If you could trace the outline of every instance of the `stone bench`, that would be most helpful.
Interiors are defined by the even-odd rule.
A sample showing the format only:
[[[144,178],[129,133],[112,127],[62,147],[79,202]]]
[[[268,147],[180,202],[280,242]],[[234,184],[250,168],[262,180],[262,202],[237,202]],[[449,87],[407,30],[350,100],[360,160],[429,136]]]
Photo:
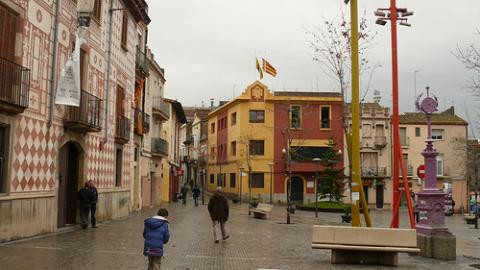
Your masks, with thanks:
[[[269,215],[273,208],[273,205],[269,204],[259,203],[256,208],[253,208],[249,211],[253,212],[254,219],[255,218],[267,219]]]
[[[465,213],[464,218],[467,224],[474,224],[475,222],[475,215],[473,214],[466,214]]]
[[[323,226],[314,225],[313,230],[311,247],[314,249],[332,249],[331,260],[332,264],[342,263],[373,264],[397,266],[398,262],[398,252],[409,253],[417,253],[421,251],[417,246],[417,239],[416,230],[412,229],[367,228],[363,227]]]

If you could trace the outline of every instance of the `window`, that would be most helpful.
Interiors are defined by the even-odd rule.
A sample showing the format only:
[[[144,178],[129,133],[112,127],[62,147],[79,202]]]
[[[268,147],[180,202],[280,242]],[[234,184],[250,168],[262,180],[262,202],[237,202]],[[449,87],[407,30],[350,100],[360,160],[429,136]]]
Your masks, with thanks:
[[[231,116],[231,124],[232,126],[236,125],[237,121],[237,113],[235,112],[236,113],[232,113]]]
[[[211,148],[211,155],[213,159],[215,156],[215,148],[213,145]]]
[[[330,110],[331,110],[330,106],[321,106],[320,109],[320,125],[321,129],[330,129],[331,127],[331,114]]]
[[[265,121],[265,111],[263,110],[250,110],[249,113],[250,118],[249,121],[251,123],[264,123]]]
[[[14,61],[15,51],[15,46],[17,19],[17,15],[12,12],[8,9],[0,5],[0,57],[4,58],[10,61]]]
[[[432,139],[435,140],[443,140],[444,138],[444,130],[442,129],[432,129]]]
[[[6,185],[7,181],[6,177],[8,158],[7,160],[8,154],[7,156],[8,142],[8,127],[4,126],[0,126],[0,193],[6,193],[6,189],[7,189]]]
[[[421,132],[420,127],[416,127],[415,130],[415,135],[416,137],[420,137],[421,136]]]
[[[254,188],[264,188],[264,173],[251,173],[251,187]]]
[[[292,160],[297,161],[309,162],[313,160],[315,158],[320,158],[325,155],[326,151],[330,148],[328,147],[308,147],[292,146],[290,152],[291,150],[291,156]]]
[[[115,163],[116,161],[115,180],[115,186],[117,187],[121,187],[122,181],[122,170],[123,152],[121,148],[117,148],[116,151],[116,158]]]
[[[235,188],[236,186],[236,173],[230,173],[230,188]]]
[[[119,85],[117,86],[117,90],[116,109],[116,114],[119,116],[124,116],[125,114],[125,92],[123,88]]]
[[[92,18],[98,22],[100,23],[101,15],[101,0],[95,0],[94,10],[93,11]]]
[[[128,28],[128,14],[125,10],[123,13],[122,25],[121,40],[121,46],[126,52],[127,50],[127,46]]]
[[[293,106],[291,106],[290,111],[290,128],[296,129],[301,127],[301,107],[297,105]]]
[[[210,127],[211,133],[215,133],[215,123],[211,123],[211,129]]]
[[[222,187],[226,187],[226,179],[225,174],[217,174],[217,186]]]
[[[400,142],[402,146],[407,146],[410,144],[408,144],[407,131],[406,127],[401,127],[400,126],[399,131]]]
[[[231,154],[232,156],[236,156],[236,141],[232,141],[231,144]]]
[[[136,146],[134,149],[134,161],[137,161],[138,159],[138,155],[137,157],[138,153],[138,149]]]
[[[372,132],[371,125],[369,124],[363,124],[362,127],[362,137],[366,138],[370,138],[372,134]]]
[[[436,158],[436,175],[438,176],[442,176],[444,175],[443,166],[443,156],[439,155]]]
[[[210,174],[210,184],[214,184],[215,180],[214,174]]]
[[[250,140],[249,143],[249,154],[252,155],[259,155],[263,156],[264,154],[264,140]]]

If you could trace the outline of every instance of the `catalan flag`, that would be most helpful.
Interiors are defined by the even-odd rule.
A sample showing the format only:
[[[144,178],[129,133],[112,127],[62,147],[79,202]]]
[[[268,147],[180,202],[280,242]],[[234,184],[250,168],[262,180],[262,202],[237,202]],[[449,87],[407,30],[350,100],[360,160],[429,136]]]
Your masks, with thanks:
[[[256,68],[259,73],[260,79],[260,80],[263,79],[263,71],[257,58],[256,59]]]
[[[269,62],[262,58],[263,62],[263,70],[267,73],[274,77],[277,75],[277,71],[276,70]]]

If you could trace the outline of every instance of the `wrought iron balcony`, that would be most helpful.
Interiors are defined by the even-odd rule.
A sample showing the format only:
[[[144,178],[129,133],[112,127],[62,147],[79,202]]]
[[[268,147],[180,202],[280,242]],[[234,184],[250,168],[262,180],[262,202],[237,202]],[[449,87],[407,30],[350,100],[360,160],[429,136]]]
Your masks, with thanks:
[[[385,167],[361,167],[362,177],[386,177],[387,175],[387,168]]]
[[[69,129],[81,132],[97,132],[101,130],[100,121],[100,110],[101,100],[93,95],[82,90],[81,92],[80,107],[67,106],[64,121],[64,126]]]
[[[29,106],[29,97],[30,77],[31,71],[27,68],[0,57],[0,110],[9,113],[21,113]]]
[[[380,149],[385,147],[387,145],[386,136],[375,136],[375,142],[374,140],[375,147]]]
[[[129,141],[130,137],[130,130],[131,126],[130,121],[131,120],[126,117],[121,115],[117,115],[116,120],[115,138],[117,143],[126,143]]]
[[[152,107],[154,116],[157,116],[161,118],[161,120],[168,120],[170,116],[170,112],[169,105],[165,102],[164,102],[163,98],[158,96],[159,97],[153,97]]]
[[[136,51],[136,70],[140,71],[144,78],[149,76],[149,65],[148,60],[146,55],[141,49],[139,46],[137,46]]]
[[[165,140],[161,138],[152,138],[151,150],[153,155],[168,156],[168,142]]]

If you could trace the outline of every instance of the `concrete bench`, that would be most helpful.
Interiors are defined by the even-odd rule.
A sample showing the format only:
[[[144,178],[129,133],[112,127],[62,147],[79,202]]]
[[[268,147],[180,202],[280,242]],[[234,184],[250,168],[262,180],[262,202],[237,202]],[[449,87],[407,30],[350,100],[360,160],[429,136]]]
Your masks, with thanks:
[[[313,249],[332,249],[331,260],[331,264],[344,263],[377,264],[384,265],[397,266],[398,262],[398,252],[409,253],[417,253],[421,251],[417,246],[417,239],[416,230],[412,229],[367,228],[363,227],[323,226],[313,225],[312,246]]]
[[[264,219],[268,218],[268,216],[272,210],[273,209],[273,205],[269,204],[259,203],[256,208],[253,208],[249,211],[253,212],[254,218],[259,218]]]

